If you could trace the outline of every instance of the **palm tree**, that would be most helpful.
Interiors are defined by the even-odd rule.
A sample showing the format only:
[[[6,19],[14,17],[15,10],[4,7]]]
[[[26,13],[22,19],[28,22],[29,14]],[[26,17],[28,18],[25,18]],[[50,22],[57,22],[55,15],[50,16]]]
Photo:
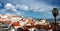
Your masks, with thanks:
[[[55,29],[56,27],[56,18],[58,14],[58,9],[57,8],[53,8],[52,13],[54,17],[55,21],[55,24],[54,22],[55,25]]]

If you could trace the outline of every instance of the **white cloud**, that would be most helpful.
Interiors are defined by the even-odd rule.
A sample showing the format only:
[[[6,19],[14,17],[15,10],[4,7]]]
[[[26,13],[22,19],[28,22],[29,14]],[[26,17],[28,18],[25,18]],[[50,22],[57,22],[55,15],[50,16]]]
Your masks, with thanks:
[[[22,10],[29,10],[29,6],[23,5],[16,5],[16,7]]]
[[[8,3],[5,5],[5,10],[10,10],[17,13],[15,13],[16,15],[25,15],[24,12],[22,13],[22,12],[18,12],[18,10],[17,10],[19,8],[21,10],[29,11],[32,10],[33,12],[43,12],[46,13],[48,11],[51,10],[52,6],[46,5],[46,4],[34,4],[30,6],[24,4],[23,5],[18,5],[17,3],[16,6],[12,5],[11,3]],[[4,11],[3,11],[4,12]],[[14,14],[14,13],[13,14]]]
[[[17,1],[9,0],[10,2],[13,1],[13,2],[11,3],[16,4],[16,8],[19,8],[21,10],[30,11],[31,10],[35,12],[46,11],[47,11],[51,10],[52,6],[48,4],[45,3],[47,2],[35,0],[26,0],[28,1],[24,0],[18,0],[20,1],[15,0]],[[20,5],[19,6],[19,4],[20,4]],[[21,4],[22,4],[22,5],[21,6]]]
[[[10,10],[15,12],[19,12],[17,11],[18,7],[20,10],[30,11],[31,10],[34,12],[41,12],[45,11],[46,12],[52,9],[54,7],[44,4],[34,4],[30,6],[26,5],[22,4],[24,5],[20,5],[16,4],[16,6],[12,5],[11,3],[7,3],[5,6],[6,11],[7,10]],[[18,14],[20,13],[15,13]]]
[[[23,16],[24,14],[24,12],[20,11],[17,10],[16,6],[12,5],[14,4],[8,3],[5,5],[5,9],[0,10],[0,13],[3,14],[10,14],[19,16]],[[7,11],[8,11],[8,12],[7,13]],[[11,12],[10,13],[10,11],[11,11]]]
[[[5,9],[8,10],[16,11],[15,5],[14,7],[12,4],[8,3],[5,5]]]
[[[16,5],[16,7],[17,7],[23,10],[26,10],[29,11],[29,10],[33,10],[34,12],[47,11],[51,10],[52,7],[52,5],[50,5],[45,2],[41,0],[41,1],[38,1],[38,0],[19,0],[18,2],[17,0],[14,1],[13,0],[9,0],[9,2],[13,1],[12,3],[14,4],[23,4],[23,5]],[[28,7],[27,5],[29,5]],[[25,4],[25,5],[24,5]]]
[[[38,12],[49,11],[54,7],[46,4],[41,4],[43,3],[40,4],[32,5],[30,9],[31,10],[35,11],[33,12]]]
[[[45,11],[49,11],[54,7],[44,4],[45,5],[42,4],[40,5],[34,5],[30,6],[22,5],[16,5],[16,8],[20,8],[18,9],[28,11],[32,10],[34,12],[39,12],[43,11],[41,12]]]
[[[17,8],[21,10],[29,11],[32,10],[34,12],[39,12],[48,11],[52,10],[53,6],[47,5],[48,4],[44,4],[40,3],[42,4],[34,4],[30,6],[26,5],[22,4],[24,5],[18,5],[17,3],[16,8]]]

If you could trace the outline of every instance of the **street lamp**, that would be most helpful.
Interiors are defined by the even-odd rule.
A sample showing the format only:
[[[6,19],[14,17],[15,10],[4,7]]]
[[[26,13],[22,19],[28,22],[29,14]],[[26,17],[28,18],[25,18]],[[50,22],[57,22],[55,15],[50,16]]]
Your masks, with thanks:
[[[55,21],[55,24],[54,22],[55,25],[55,29],[56,27],[56,18],[58,14],[58,9],[57,8],[53,8],[52,13],[54,17]]]

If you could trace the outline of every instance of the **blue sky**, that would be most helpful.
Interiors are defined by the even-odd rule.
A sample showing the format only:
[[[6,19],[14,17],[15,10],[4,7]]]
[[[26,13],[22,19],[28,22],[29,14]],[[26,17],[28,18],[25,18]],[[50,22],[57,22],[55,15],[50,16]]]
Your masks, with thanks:
[[[27,17],[38,18],[39,19],[40,18],[44,18],[49,19],[53,18],[52,12],[51,12],[54,7],[57,7],[59,11],[59,14],[57,18],[60,18],[60,0],[0,0],[0,14],[11,14],[21,16]]]

